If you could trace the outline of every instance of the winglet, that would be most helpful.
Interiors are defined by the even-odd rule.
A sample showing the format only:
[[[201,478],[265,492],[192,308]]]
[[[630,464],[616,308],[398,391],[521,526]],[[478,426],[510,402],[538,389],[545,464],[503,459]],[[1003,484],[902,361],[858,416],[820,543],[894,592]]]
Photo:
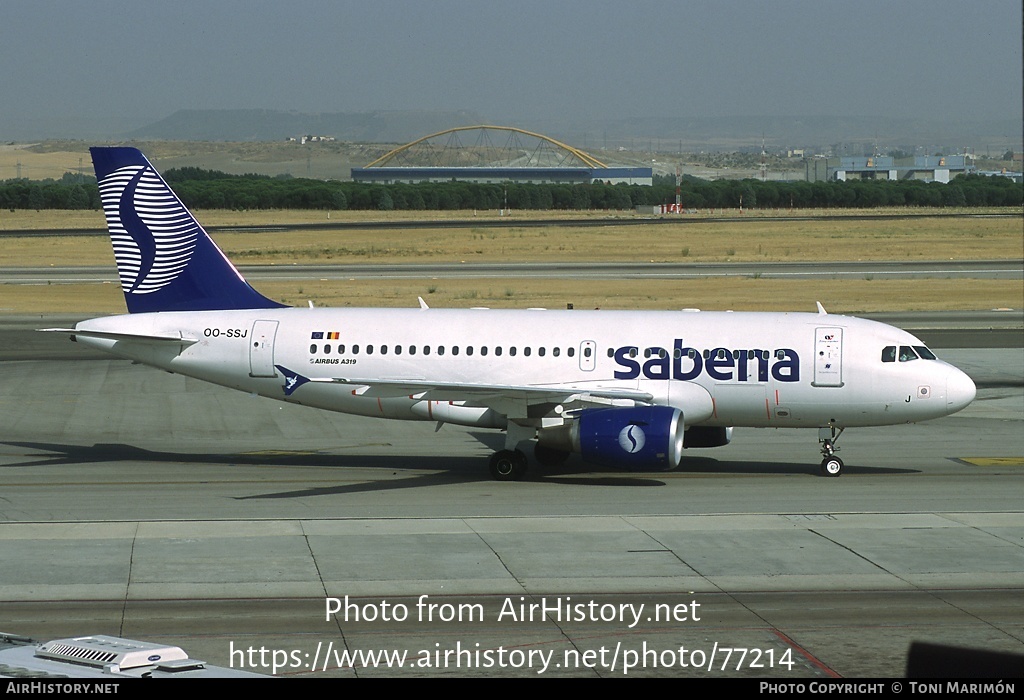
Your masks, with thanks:
[[[827,313],[820,301],[816,301],[819,316],[820,315],[827,315]]]
[[[261,295],[246,282],[139,149],[127,147],[92,147],[91,152],[100,194],[127,307],[130,313],[142,312],[280,308],[284,306]]]
[[[429,307],[425,301],[420,295],[418,298],[420,308],[423,309],[429,309]]]

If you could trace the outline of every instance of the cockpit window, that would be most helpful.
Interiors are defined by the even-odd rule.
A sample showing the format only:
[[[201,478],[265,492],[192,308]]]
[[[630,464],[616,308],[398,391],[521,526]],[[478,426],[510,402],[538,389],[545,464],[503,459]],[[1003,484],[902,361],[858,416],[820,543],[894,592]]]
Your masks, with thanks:
[[[899,362],[906,362],[919,359],[913,348],[909,346],[900,346],[899,351]]]
[[[927,360],[938,360],[937,356],[925,346],[913,346],[917,353],[920,358]]]
[[[881,361],[884,362],[895,362],[896,358],[896,346],[887,346],[882,350]]]

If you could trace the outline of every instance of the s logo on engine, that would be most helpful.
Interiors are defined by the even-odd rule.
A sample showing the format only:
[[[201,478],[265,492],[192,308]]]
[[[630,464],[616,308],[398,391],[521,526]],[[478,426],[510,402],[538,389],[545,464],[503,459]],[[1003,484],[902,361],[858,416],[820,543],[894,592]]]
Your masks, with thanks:
[[[633,454],[642,450],[646,442],[646,437],[644,432],[640,426],[635,424],[629,424],[620,431],[618,439],[619,445],[628,453]]]

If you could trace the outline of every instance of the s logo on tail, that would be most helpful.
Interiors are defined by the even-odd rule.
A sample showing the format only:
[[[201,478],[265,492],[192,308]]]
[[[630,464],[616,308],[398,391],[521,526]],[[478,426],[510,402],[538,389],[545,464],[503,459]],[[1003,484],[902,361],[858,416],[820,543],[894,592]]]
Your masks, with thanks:
[[[280,308],[284,306],[259,294],[246,282],[146,158],[138,149],[127,147],[96,147],[90,149],[126,304],[130,313],[152,312]]]
[[[189,264],[201,229],[180,202],[151,168],[133,165],[117,169],[98,183],[123,290],[127,294],[145,294],[154,292],[173,282]]]

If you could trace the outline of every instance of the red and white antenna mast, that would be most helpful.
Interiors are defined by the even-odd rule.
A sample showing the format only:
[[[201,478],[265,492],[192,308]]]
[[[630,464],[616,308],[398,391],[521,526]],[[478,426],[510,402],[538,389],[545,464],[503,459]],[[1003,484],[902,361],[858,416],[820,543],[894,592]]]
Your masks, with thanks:
[[[762,146],[760,167],[760,171],[761,179],[763,182],[767,180],[767,166],[765,142],[764,134],[762,132]]]

